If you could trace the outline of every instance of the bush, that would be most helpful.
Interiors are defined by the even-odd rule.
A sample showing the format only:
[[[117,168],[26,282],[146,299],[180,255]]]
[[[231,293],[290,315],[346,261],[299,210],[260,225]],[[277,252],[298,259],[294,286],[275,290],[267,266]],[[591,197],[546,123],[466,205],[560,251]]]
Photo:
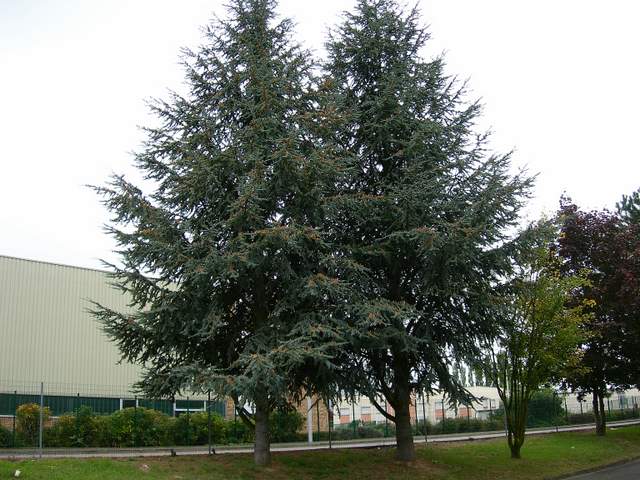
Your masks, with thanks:
[[[250,429],[245,423],[240,420],[231,420],[227,422],[227,439],[228,443],[249,443],[253,442],[254,436],[253,430]]]
[[[34,403],[19,405],[16,413],[16,429],[20,436],[20,443],[23,443],[29,446],[33,446],[37,445],[39,437],[40,413],[40,406]],[[47,407],[42,408],[42,414],[43,422],[45,425],[51,414],[51,410]]]
[[[11,431],[0,425],[0,448],[5,448],[12,447],[12,435]]]
[[[551,389],[543,389],[534,393],[529,402],[528,409],[527,428],[544,427],[548,427],[566,423],[566,415],[563,406],[563,401],[562,397],[558,395]]]
[[[166,446],[172,445],[171,426],[171,418],[165,414],[155,410],[143,408],[128,408],[117,411],[109,416],[108,427],[108,435],[107,439],[109,446],[116,447]]]
[[[276,442],[285,442],[300,441],[301,435],[297,432],[302,428],[304,421],[304,417],[298,412],[294,410],[288,411],[277,411],[272,414],[270,420],[270,425],[271,441]]]
[[[373,438],[391,437],[395,436],[395,426],[393,422],[383,423],[365,422],[356,422],[355,433],[353,423],[338,425],[335,426],[332,436],[333,440],[347,440]],[[320,436],[325,439],[325,434]],[[329,438],[327,433],[326,438]]]
[[[206,412],[199,412],[188,415],[183,414],[174,420],[172,426],[172,437],[175,445],[206,445],[208,442],[209,431],[208,424],[208,417]],[[228,428],[227,424],[222,417],[217,414],[212,413],[211,418],[211,429],[212,443],[217,444],[227,443],[227,432]]]
[[[52,427],[48,429],[45,444],[51,447],[99,447],[108,444],[107,440],[109,428],[102,417],[95,416],[91,408],[87,406],[83,406],[75,413],[67,414],[60,416]]]
[[[613,421],[630,419],[638,417],[638,413],[637,409],[633,409],[613,410],[607,413],[607,421]]]
[[[594,416],[592,412],[586,412],[582,413],[569,414],[569,424],[585,424],[594,423]]]

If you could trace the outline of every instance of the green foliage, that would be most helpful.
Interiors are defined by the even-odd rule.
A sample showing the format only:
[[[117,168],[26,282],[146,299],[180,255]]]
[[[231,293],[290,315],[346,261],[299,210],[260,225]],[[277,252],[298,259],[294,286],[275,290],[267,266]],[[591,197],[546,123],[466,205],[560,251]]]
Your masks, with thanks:
[[[167,101],[154,101],[151,107],[159,125],[148,129],[144,148],[135,155],[134,163],[148,183],[134,185],[122,176],[114,176],[105,186],[96,188],[114,221],[107,229],[117,243],[122,268],[110,264],[118,287],[132,299],[133,313],[117,311],[96,303],[94,313],[111,339],[117,344],[125,360],[146,366],[138,387],[152,397],[168,397],[180,391],[211,392],[256,406],[255,425],[260,424],[261,449],[265,442],[265,420],[274,409],[306,393],[329,389],[330,351],[338,342],[328,326],[329,312],[342,285],[335,278],[335,259],[322,231],[325,197],[334,190],[339,169],[331,137],[333,114],[317,90],[312,56],[292,39],[293,22],[276,18],[274,0],[231,0],[226,18],[207,26],[204,46],[185,54],[186,95],[171,94]],[[241,409],[238,414],[247,420],[248,414]]]
[[[618,214],[628,223],[640,225],[640,189],[629,195],[624,195],[619,203],[616,204]]]
[[[349,340],[341,362],[343,390],[385,400],[394,410],[395,420],[404,422],[397,431],[407,432],[411,392],[440,390],[456,401],[470,399],[460,376],[454,375],[449,366],[477,356],[477,338],[493,334],[496,325],[489,312],[495,287],[510,270],[510,251],[507,232],[514,226],[532,183],[525,173],[511,175],[510,156],[489,153],[486,135],[477,132],[476,123],[480,114],[480,104],[467,99],[465,86],[446,74],[443,57],[427,60],[420,57],[428,43],[429,33],[421,27],[418,9],[405,10],[394,0],[359,0],[353,12],[346,13],[343,22],[334,30],[328,46],[327,74],[341,114],[345,119],[337,133],[340,144],[348,151],[350,164],[340,191],[328,209],[328,223],[335,251],[350,262],[343,275],[353,287],[343,315],[343,336]]]
[[[127,408],[109,415],[96,415],[87,407],[82,407],[76,412],[66,414],[54,419],[44,428],[44,444],[48,447],[68,448],[83,447],[108,447],[125,448],[129,447],[207,445],[209,436],[208,416],[206,412],[185,413],[175,418],[158,411],[144,408]],[[253,431],[240,421],[226,420],[217,414],[211,413],[211,440],[213,444],[249,443],[254,440]],[[306,436],[298,432],[304,422],[302,417],[297,411],[282,411],[273,413],[271,420],[271,439],[276,442],[285,442],[305,440]],[[7,447],[11,445],[12,433],[0,427],[0,446]],[[17,439],[18,446],[34,446],[33,440],[20,433]],[[29,412],[36,411],[30,407]]]
[[[172,425],[173,436],[173,440],[176,445],[204,445],[208,443],[209,433],[209,426],[207,413],[203,412],[196,412],[198,413],[183,414],[176,418]],[[213,444],[226,443],[228,436],[228,425],[221,416],[212,413],[211,418],[211,440]]]
[[[572,305],[570,301],[574,292],[588,285],[585,274],[562,275],[560,271],[561,263],[551,248],[558,231],[551,222],[543,220],[524,231],[520,238],[520,249],[515,259],[513,276],[507,285],[497,306],[502,330],[496,339],[491,339],[487,346],[490,356],[486,370],[497,388],[506,413],[507,438],[513,458],[520,458],[520,448],[524,442],[528,408],[533,394],[543,385],[562,378],[566,373],[577,369],[581,359],[580,344],[586,339],[583,327],[589,318],[589,314],[584,309],[592,303],[587,300],[581,303]]]
[[[52,427],[48,429],[47,444],[62,447],[96,447],[106,445],[110,436],[110,430],[108,425],[98,417],[94,415],[91,408],[86,406],[81,406],[76,413],[62,415],[55,421]]]
[[[249,428],[246,423],[240,420],[230,420],[227,424],[228,443],[250,443],[254,441],[254,434],[253,429]]]
[[[10,430],[1,425],[0,426],[0,448],[4,448],[11,447],[12,445],[12,434]]]
[[[39,437],[40,416],[41,410],[40,405],[33,403],[27,403],[19,406],[16,411],[16,430],[21,436],[23,441],[28,445],[33,446],[37,445]],[[43,425],[45,425],[51,414],[49,407],[44,407],[42,410]]]
[[[277,411],[272,414],[270,418],[271,438],[273,442],[289,442],[298,440],[299,438],[298,430],[302,428],[304,421],[304,417],[298,412],[294,410],[288,411]]]
[[[529,457],[520,462],[510,461],[504,454],[506,445],[500,440],[491,440],[442,444],[435,447],[417,449],[418,461],[408,469],[394,461],[392,449],[339,449],[302,452],[283,452],[274,458],[274,469],[257,471],[245,455],[191,456],[179,456],[175,458],[148,458],[127,460],[103,458],[82,459],[0,460],[0,479],[10,479],[17,468],[23,472],[21,477],[30,480],[124,480],[166,480],[170,479],[209,480],[247,479],[266,480],[277,478],[316,480],[373,479],[397,480],[418,479],[441,480],[539,480],[545,478],[569,477],[581,471],[598,469],[612,463],[637,458],[640,441],[640,426],[613,430],[608,438],[595,438],[580,432],[535,436],[529,439]]]
[[[566,414],[561,396],[557,394],[551,389],[547,388],[534,392],[529,401],[528,408],[527,427],[531,428],[551,426],[566,423]],[[590,422],[592,421],[592,416]]]
[[[432,435],[462,433],[488,431],[500,431],[504,429],[504,420],[502,415],[498,412],[487,419],[463,418],[448,418],[442,421],[436,423],[426,422],[426,429],[427,435]],[[391,437],[395,436],[396,430],[394,422],[365,423],[357,422],[355,433],[352,424],[342,424],[335,427],[332,437],[335,440],[347,440],[358,439]],[[423,421],[419,421],[417,424],[413,423],[413,434],[417,436],[422,436],[425,432],[425,425]],[[323,432],[321,437],[324,441],[328,439],[328,432]]]
[[[165,414],[155,410],[143,408],[126,408],[116,412],[109,416],[109,439],[112,446],[124,447],[147,446],[165,446],[173,444],[170,432],[170,427],[171,419]]]

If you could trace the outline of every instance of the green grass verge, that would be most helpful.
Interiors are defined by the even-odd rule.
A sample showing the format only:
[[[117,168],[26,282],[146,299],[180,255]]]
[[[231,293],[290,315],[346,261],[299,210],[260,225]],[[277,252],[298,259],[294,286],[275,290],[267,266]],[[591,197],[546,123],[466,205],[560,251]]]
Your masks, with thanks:
[[[417,461],[409,465],[400,464],[393,459],[394,449],[339,450],[286,453],[275,453],[272,467],[261,469],[254,466],[250,455],[239,454],[208,457],[202,456],[135,459],[75,459],[0,461],[0,479],[11,478],[15,469],[20,469],[24,480],[126,480],[271,479],[368,479],[408,479],[415,480],[424,478],[440,480],[521,479],[545,479],[640,456],[640,427],[628,427],[608,431],[606,438],[597,438],[593,432],[565,433],[527,438],[521,460],[511,460],[504,439],[497,440],[418,446]]]

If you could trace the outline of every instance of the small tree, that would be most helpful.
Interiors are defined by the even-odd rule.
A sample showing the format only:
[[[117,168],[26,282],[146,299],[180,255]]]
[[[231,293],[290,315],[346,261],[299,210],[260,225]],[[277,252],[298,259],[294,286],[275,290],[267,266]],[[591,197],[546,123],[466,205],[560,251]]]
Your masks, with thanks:
[[[581,327],[585,320],[582,306],[569,307],[568,303],[574,290],[586,285],[582,276],[561,276],[559,269],[559,263],[550,250],[549,224],[541,224],[525,232],[523,239],[527,244],[518,257],[514,277],[506,286],[505,295],[501,304],[503,319],[501,332],[489,348],[490,356],[488,373],[497,389],[504,406],[506,418],[507,438],[512,458],[517,459],[521,457],[520,450],[524,443],[529,401],[540,386],[556,378],[560,378],[565,370],[575,368],[579,360],[579,345],[582,338]]]

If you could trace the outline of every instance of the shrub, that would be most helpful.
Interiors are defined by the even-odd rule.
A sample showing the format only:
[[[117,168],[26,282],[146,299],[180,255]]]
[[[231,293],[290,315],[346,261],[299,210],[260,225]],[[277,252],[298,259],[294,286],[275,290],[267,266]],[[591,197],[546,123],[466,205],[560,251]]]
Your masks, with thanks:
[[[356,422],[355,433],[353,423],[336,425],[332,434],[332,438],[336,440],[346,440],[357,439],[391,437],[395,435],[395,426],[393,422],[383,423],[379,423],[369,422],[365,423],[361,422]],[[325,439],[325,434],[320,437]]]
[[[588,424],[594,422],[594,416],[592,412],[585,412],[583,413],[569,414],[569,424]]]
[[[542,389],[533,394],[529,402],[528,409],[527,427],[531,428],[540,427],[548,427],[553,425],[566,423],[565,412],[562,397],[558,395],[551,389]]]
[[[629,419],[638,417],[638,413],[637,409],[625,409],[621,410],[611,410],[607,415],[607,421],[613,421]]]
[[[172,437],[175,445],[206,445],[208,442],[209,431],[208,426],[208,417],[206,412],[199,412],[188,415],[183,414],[174,420],[172,426]],[[217,444],[227,443],[227,434],[228,426],[222,417],[212,412],[211,417],[211,429],[212,443]]]
[[[270,420],[270,426],[271,440],[274,442],[289,442],[301,440],[301,435],[297,432],[302,428],[304,421],[304,417],[298,412],[294,410],[290,410],[288,411],[277,411],[272,414]]]
[[[228,443],[249,443],[253,442],[254,436],[253,432],[245,423],[240,420],[231,420],[227,422],[227,439]]]
[[[0,448],[7,448],[13,446],[12,443],[12,435],[11,431],[0,425]]]
[[[40,406],[34,403],[19,405],[16,413],[16,429],[26,444],[32,446],[38,444],[40,417]],[[48,407],[44,407],[42,411],[43,422],[45,425],[51,414],[51,412]]]
[[[87,406],[83,406],[75,413],[67,414],[60,416],[52,427],[48,431],[46,445],[53,447],[94,447],[105,446],[108,442],[106,438],[108,427],[101,419],[102,417],[95,416],[91,408]]]
[[[118,411],[109,416],[109,446],[118,447],[163,446],[170,446],[172,443],[171,432],[171,419],[165,414],[155,410],[143,408],[128,408]]]

